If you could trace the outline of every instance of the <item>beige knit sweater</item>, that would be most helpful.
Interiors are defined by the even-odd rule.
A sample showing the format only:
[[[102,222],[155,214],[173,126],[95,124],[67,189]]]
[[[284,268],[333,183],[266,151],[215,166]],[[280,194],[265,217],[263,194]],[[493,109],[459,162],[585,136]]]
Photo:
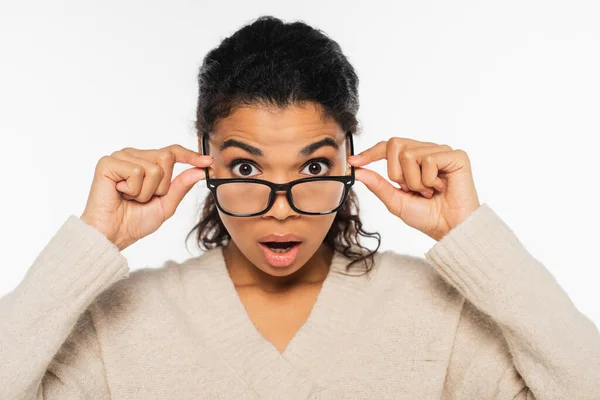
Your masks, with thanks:
[[[0,299],[0,399],[493,399],[552,399],[571,400],[600,399],[600,335],[596,326],[577,309],[547,269],[526,251],[515,235],[486,203],[438,242],[421,258],[389,251],[378,254],[371,275],[349,277],[337,273],[350,261],[337,252],[310,316],[282,354],[260,334],[250,320],[228,274],[220,248],[180,263],[167,261],[159,268],[144,268],[130,272],[126,259],[99,231],[71,215],[34,262],[17,289]]]

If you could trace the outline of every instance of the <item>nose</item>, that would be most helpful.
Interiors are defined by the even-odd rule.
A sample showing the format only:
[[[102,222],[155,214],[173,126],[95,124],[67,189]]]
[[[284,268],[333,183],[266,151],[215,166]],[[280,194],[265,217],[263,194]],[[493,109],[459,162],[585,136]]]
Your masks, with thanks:
[[[285,191],[280,191],[276,193],[274,202],[272,206],[263,216],[267,218],[269,217],[278,219],[279,220],[284,220],[290,217],[298,216],[299,214],[292,209],[287,199]]]

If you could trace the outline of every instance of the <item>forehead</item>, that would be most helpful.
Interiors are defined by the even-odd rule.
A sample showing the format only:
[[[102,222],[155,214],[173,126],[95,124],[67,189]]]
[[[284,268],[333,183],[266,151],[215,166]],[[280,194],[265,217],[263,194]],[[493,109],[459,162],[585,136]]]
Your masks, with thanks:
[[[283,109],[258,105],[238,107],[234,109],[228,117],[218,121],[211,137],[211,142],[221,143],[228,139],[236,139],[244,141],[266,150],[276,147],[281,150],[287,149],[296,149],[328,136],[340,143],[344,140],[345,135],[338,123],[330,118],[326,118],[322,111],[311,102],[303,106],[291,105]]]

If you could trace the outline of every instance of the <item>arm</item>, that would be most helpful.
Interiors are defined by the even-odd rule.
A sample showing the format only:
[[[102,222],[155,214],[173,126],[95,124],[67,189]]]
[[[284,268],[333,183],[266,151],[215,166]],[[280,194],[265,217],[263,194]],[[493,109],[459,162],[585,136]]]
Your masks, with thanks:
[[[102,359],[92,320],[87,308],[98,295],[114,283],[130,274],[127,262],[116,246],[97,230],[71,215],[36,259],[17,288],[0,299],[0,377],[1,399],[56,399],[109,398]]]
[[[498,325],[487,315],[481,312],[469,301],[465,299],[459,321],[451,354],[441,400],[478,399],[513,400],[535,400],[535,398],[514,366],[509,347]]]
[[[471,398],[510,399],[597,399],[600,382],[600,334],[595,324],[577,309],[549,271],[526,250],[512,231],[488,205],[484,204],[435,244],[425,256],[439,274],[459,291],[466,299],[457,332],[444,391],[445,399]]]

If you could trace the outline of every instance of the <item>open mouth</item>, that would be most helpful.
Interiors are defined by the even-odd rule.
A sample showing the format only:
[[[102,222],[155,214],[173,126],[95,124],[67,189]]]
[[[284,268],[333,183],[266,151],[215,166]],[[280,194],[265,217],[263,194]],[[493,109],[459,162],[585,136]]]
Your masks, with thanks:
[[[293,249],[293,248],[301,243],[302,242],[291,241],[287,241],[289,242],[261,242],[261,244],[268,248],[268,249],[274,253],[281,254],[286,253]]]
[[[303,245],[302,237],[296,234],[289,232],[287,233],[274,233],[261,237],[258,243],[266,262],[273,267],[288,267],[294,264],[300,254],[300,250]]]

